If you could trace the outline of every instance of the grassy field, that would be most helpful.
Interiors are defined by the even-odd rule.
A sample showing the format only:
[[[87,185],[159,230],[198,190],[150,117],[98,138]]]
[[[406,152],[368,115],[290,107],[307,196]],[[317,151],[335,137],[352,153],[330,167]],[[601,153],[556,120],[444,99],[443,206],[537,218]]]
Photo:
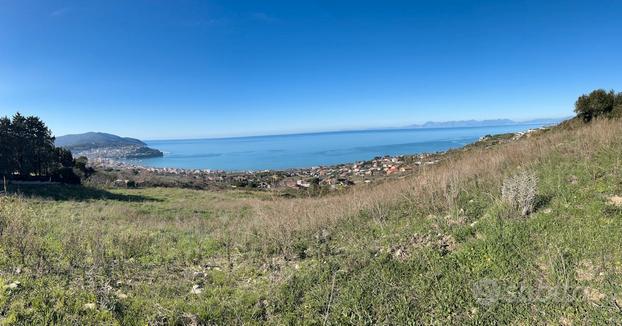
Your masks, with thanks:
[[[346,192],[322,197],[285,199],[266,192],[217,192],[156,188],[125,190],[92,189],[64,186],[13,189],[14,194],[0,199],[0,323],[5,324],[338,324],[554,324],[569,325],[622,323],[622,180],[622,122],[604,120],[573,128],[559,128],[514,142],[486,147],[474,147],[455,153],[437,165],[425,167],[411,177],[371,186],[358,186]],[[534,213],[524,217],[500,198],[504,179],[520,171],[532,171],[538,179]]]

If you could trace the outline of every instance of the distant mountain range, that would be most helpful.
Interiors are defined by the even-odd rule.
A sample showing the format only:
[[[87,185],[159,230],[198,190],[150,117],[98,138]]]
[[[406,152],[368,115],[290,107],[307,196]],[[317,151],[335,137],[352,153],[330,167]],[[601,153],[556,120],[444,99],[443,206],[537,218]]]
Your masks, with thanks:
[[[68,135],[57,137],[55,141],[55,146],[67,148],[78,155],[84,155],[88,157],[123,158],[138,158],[157,157],[164,156],[162,152],[156,149],[149,148],[145,143],[137,139],[117,136],[112,134],[97,132],[88,132],[88,133]]]
[[[516,121],[508,119],[480,120],[464,120],[456,121],[434,122],[430,121],[422,124],[417,124],[406,126],[406,128],[445,128],[468,127],[475,127],[498,126],[512,125],[523,124],[540,124],[544,125],[551,124],[556,124],[566,119],[567,118],[558,118],[554,119],[537,119],[525,121]]]

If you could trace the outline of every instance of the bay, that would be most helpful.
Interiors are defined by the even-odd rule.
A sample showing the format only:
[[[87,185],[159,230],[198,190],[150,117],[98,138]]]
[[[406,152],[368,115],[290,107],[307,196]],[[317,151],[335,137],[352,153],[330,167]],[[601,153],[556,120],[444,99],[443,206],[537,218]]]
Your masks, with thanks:
[[[388,155],[393,156],[443,151],[460,147],[476,141],[484,135],[523,131],[541,126],[534,123],[498,126],[447,128],[393,129],[330,132],[283,135],[204,139],[170,140],[160,140],[146,141],[148,146],[160,150],[165,153],[164,157],[145,159],[132,162],[151,167],[164,167],[194,169],[206,169],[232,171],[280,170],[285,169],[333,165],[373,159],[374,157]]]

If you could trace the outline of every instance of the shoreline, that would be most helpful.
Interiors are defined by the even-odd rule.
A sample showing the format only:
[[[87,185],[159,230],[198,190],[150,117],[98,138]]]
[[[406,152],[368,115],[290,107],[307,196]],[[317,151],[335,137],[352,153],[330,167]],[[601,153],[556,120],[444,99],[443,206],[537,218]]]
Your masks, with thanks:
[[[94,180],[95,184],[117,187],[140,187],[144,186],[181,187],[204,189],[246,188],[267,189],[298,189],[327,188],[331,190],[348,187],[363,183],[368,184],[390,177],[406,175],[411,172],[422,167],[436,164],[447,157],[450,152],[463,151],[473,147],[492,145],[514,141],[534,132],[550,129],[549,125],[518,132],[494,135],[487,135],[474,142],[457,148],[444,151],[392,156],[381,156],[366,160],[323,166],[274,170],[232,171],[205,169],[163,168],[151,167],[105,158],[89,158],[89,165],[97,170],[100,175],[108,176],[102,180]]]

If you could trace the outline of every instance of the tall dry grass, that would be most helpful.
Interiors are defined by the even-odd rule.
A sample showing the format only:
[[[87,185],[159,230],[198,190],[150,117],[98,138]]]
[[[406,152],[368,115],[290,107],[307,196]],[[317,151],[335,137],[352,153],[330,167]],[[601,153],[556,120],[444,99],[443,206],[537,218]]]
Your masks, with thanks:
[[[345,220],[354,218],[364,212],[371,218],[382,220],[387,217],[392,207],[405,204],[409,209],[425,214],[445,212],[450,213],[458,209],[457,202],[458,196],[470,186],[488,193],[495,198],[499,198],[503,179],[519,167],[528,167],[554,158],[556,154],[585,158],[595,154],[610,143],[622,139],[622,120],[599,120],[572,130],[557,128],[540,134],[528,136],[513,142],[486,149],[476,147],[448,154],[439,164],[422,167],[413,176],[399,180],[390,181],[369,187],[356,187],[343,194],[318,198],[286,199],[277,199],[270,201],[251,200],[246,202],[252,209],[252,213],[244,219],[228,225],[227,230],[228,237],[242,241],[254,241],[258,239],[267,244],[274,244],[285,253],[291,251],[294,239],[301,234],[312,234]]]

